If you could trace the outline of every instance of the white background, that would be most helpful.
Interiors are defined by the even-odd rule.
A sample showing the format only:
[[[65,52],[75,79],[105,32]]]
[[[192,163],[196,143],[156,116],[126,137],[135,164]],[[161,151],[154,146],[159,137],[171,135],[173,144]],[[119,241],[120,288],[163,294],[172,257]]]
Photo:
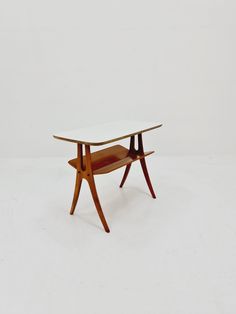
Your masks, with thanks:
[[[159,136],[152,139],[162,154],[190,154],[235,153],[235,111],[236,36],[235,1],[231,0],[131,1],[62,1],[44,0],[35,2],[28,0],[17,1],[12,0],[0,2],[0,104],[1,108],[0,123],[0,157],[14,157],[64,156],[66,149],[74,149],[52,140],[52,134],[56,131],[72,129],[91,124],[126,118],[132,119],[163,122],[164,126]]]
[[[235,125],[236,77],[236,1],[230,0],[105,1],[5,0],[0,3],[0,313],[7,314],[198,314],[236,314],[236,197],[236,129]],[[68,215],[74,187],[74,169],[66,165],[68,160],[74,157],[76,145],[52,139],[53,132],[123,119],[162,122],[164,127],[144,134],[144,143],[147,150],[154,149],[158,152],[148,158],[147,162],[157,199],[151,198],[138,163],[134,163],[124,188],[118,189],[124,168],[105,176],[96,176],[98,193],[111,233],[104,233],[87,186],[83,181],[81,193],[74,216]]]

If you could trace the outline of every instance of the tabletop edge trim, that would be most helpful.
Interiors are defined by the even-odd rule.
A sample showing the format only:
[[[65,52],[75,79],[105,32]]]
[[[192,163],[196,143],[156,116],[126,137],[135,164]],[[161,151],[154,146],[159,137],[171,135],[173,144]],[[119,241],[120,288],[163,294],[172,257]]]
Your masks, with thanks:
[[[146,129],[142,130],[132,133],[131,133],[127,135],[115,138],[115,139],[103,141],[101,142],[90,142],[75,140],[67,138],[66,138],[59,136],[53,135],[54,138],[57,139],[69,142],[76,143],[93,146],[100,146],[104,145],[117,141],[133,136],[142,133],[146,133],[144,132],[150,131],[157,128],[159,128],[164,124],[160,124],[153,127]]]

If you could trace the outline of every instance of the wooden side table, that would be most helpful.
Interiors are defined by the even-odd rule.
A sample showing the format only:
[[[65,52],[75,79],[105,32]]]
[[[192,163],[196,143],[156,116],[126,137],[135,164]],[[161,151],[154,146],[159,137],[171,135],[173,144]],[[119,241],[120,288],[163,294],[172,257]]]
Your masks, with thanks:
[[[121,188],[124,184],[130,170],[131,165],[134,161],[139,160],[148,186],[151,194],[153,198],[156,198],[150,179],[145,161],[145,157],[153,153],[154,151],[145,152],[143,146],[142,133],[161,127],[163,124],[158,124],[145,122],[127,121],[119,121],[101,125],[64,132],[54,135],[54,138],[61,140],[72,142],[77,144],[77,158],[70,160],[68,163],[76,169],[76,177],[74,193],[70,214],[73,215],[78,199],[82,182],[83,179],[87,180],[99,216],[106,232],[110,232],[109,228],[104,215],[99,199],[96,188],[94,177],[96,175],[106,174],[124,166],[126,166],[124,174],[120,186]],[[120,145],[116,145],[91,153],[90,146],[98,146],[107,144],[130,137],[130,145],[128,149]],[[135,137],[137,137],[138,143],[137,150],[135,147]]]

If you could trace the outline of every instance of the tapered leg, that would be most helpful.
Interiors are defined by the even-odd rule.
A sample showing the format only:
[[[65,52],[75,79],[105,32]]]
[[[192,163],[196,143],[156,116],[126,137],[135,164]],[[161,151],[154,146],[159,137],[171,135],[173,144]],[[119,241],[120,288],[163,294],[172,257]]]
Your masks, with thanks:
[[[151,182],[148,172],[146,164],[145,158],[141,159],[140,160],[140,161],[144,175],[148,186],[150,191],[153,198],[156,198],[155,192],[154,192]]]
[[[130,141],[129,155],[143,155],[144,153],[142,137],[142,133],[138,134],[138,149],[135,149],[135,137],[133,136],[131,136]],[[143,172],[148,186],[150,191],[153,198],[156,198],[156,196],[152,186],[150,178],[148,172],[146,164],[145,158],[141,158],[140,161]],[[127,165],[121,182],[120,187],[122,187],[126,180],[130,170],[131,166],[131,164],[130,164],[128,165]]]
[[[94,202],[99,216],[105,230],[108,234],[110,231],[106,221],[105,217],[102,210],[100,202],[98,196],[96,188],[95,183],[93,176],[91,176],[88,180],[89,185]]]
[[[110,232],[109,228],[102,210],[98,196],[96,188],[93,174],[91,158],[90,147],[89,145],[85,145],[85,154],[83,157],[83,145],[79,143],[77,145],[77,159],[78,159],[76,167],[77,171],[76,172],[76,179],[72,204],[70,212],[71,216],[74,213],[78,199],[81,187],[82,181],[84,179],[88,182],[90,189],[98,214],[106,232]]]
[[[76,179],[74,193],[72,204],[70,212],[71,215],[73,215],[75,210],[79,195],[81,187],[82,182],[82,178],[79,172],[77,170],[76,172]]]
[[[85,177],[88,182],[91,192],[97,211],[104,228],[107,233],[111,232],[110,231],[108,226],[104,215],[102,209],[98,196],[97,192],[94,178],[92,168],[91,158],[90,147],[89,145],[85,145],[86,169],[86,177]]]
[[[131,167],[131,163],[127,165],[123,176],[122,180],[120,184],[120,187],[121,189],[124,184],[126,180],[129,173]]]

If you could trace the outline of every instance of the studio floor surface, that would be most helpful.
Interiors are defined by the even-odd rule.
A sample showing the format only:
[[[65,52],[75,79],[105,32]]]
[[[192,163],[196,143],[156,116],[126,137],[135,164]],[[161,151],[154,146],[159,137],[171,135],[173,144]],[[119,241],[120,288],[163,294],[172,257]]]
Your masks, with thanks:
[[[0,314],[7,314],[154,314],[236,314],[236,160],[233,156],[183,157],[154,157],[147,158],[150,174],[157,197],[156,201],[151,198],[138,163],[134,164],[123,189],[119,185],[124,168],[113,173],[95,178],[100,200],[111,231],[110,235],[104,232],[91,198],[87,184],[83,182],[80,196],[74,217],[68,214],[71,203],[74,185],[74,170],[67,165],[67,159],[21,159],[1,160],[0,169]]]

